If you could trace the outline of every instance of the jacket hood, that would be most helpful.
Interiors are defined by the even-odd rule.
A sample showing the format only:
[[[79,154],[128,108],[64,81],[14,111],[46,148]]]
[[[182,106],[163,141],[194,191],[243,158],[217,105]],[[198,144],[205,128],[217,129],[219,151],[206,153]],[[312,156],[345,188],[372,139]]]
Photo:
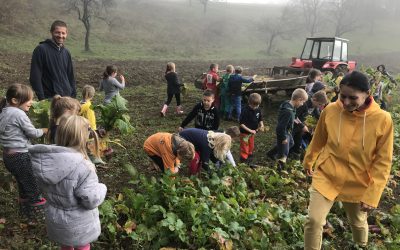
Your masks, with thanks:
[[[348,112],[346,113],[352,114],[359,117],[363,117],[364,115],[368,116],[374,113],[379,111],[380,109],[379,105],[376,103],[372,97],[368,97],[370,98],[370,102],[366,109],[360,110],[356,110],[352,112],[346,111],[343,106],[343,103],[339,100],[336,101],[335,104],[342,112]]]
[[[47,39],[43,41],[38,44],[42,44],[44,43],[48,44],[52,47],[58,50],[62,49],[63,48],[64,48],[63,44],[62,46],[58,46],[52,39]]]
[[[362,110],[356,110],[352,112],[346,111],[343,106],[343,103],[339,100],[334,103],[339,110],[340,110],[340,114],[338,126],[338,135],[337,140],[338,144],[340,144],[342,125],[342,118],[343,114],[356,116],[357,117],[363,119],[362,134],[362,147],[364,150],[365,146],[365,138],[366,134],[365,133],[366,125],[366,121],[367,117],[372,115],[377,112],[381,110],[379,106],[374,100],[372,97],[369,97],[370,101],[369,105],[366,108]]]
[[[286,101],[282,103],[279,108],[281,110],[285,109],[287,110],[294,111],[295,109],[290,103],[290,101]]]
[[[57,184],[77,168],[85,160],[82,154],[75,150],[71,148],[64,147],[52,145],[39,145],[41,144],[29,147],[29,152],[31,156],[32,165],[36,178],[40,179],[42,182],[50,184]]]

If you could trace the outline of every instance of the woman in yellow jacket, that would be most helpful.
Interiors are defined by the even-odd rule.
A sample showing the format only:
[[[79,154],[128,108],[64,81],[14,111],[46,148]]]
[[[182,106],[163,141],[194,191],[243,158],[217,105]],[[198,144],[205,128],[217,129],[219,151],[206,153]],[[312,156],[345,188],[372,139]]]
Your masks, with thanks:
[[[335,201],[342,201],[345,210],[350,223],[354,241],[361,246],[366,246],[368,239],[367,211],[377,207],[382,193],[388,179],[391,167],[393,148],[393,122],[389,113],[381,109],[371,96],[369,82],[366,76],[362,73],[354,71],[343,78],[340,84],[340,96],[338,101],[327,106],[322,112],[311,143],[306,153],[303,164],[307,175],[312,177],[312,185],[310,189],[310,202],[308,210],[308,217],[304,226],[305,249],[321,249],[323,226],[326,222],[326,217]]]

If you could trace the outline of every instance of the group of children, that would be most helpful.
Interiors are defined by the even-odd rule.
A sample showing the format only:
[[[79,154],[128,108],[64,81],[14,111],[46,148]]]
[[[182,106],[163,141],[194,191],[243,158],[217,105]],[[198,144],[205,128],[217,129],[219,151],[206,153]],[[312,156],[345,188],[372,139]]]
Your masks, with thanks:
[[[242,110],[241,103],[241,89],[242,83],[252,82],[254,78],[245,78],[241,76],[243,68],[239,67],[234,70],[233,65],[228,65],[226,73],[221,79],[218,74],[219,64],[211,64],[209,72],[204,77],[203,86],[204,90],[202,100],[194,106],[184,119],[178,128],[179,134],[157,133],[149,137],[144,144],[144,150],[158,167],[163,170],[169,169],[175,174],[179,169],[175,167],[180,165],[178,153],[174,150],[177,146],[170,142],[174,136],[178,136],[192,144],[186,147],[186,155],[192,156],[189,162],[189,170],[190,174],[196,174],[202,168],[209,172],[209,160],[219,165],[226,160],[234,167],[236,164],[230,150],[232,138],[240,138],[240,145],[241,149],[240,160],[242,162],[249,163],[253,156],[254,148],[254,136],[257,132],[264,130],[261,111],[258,106],[261,104],[261,96],[255,92],[249,96],[249,105]],[[171,62],[167,64],[165,76],[167,83],[167,100],[164,104],[160,114],[164,117],[174,94],[177,102],[177,113],[182,114],[180,99],[180,84],[175,68],[175,64]],[[232,113],[235,109],[236,115],[235,119],[239,122],[240,126],[234,126],[224,131],[220,128],[220,121],[221,117],[232,120]],[[186,126],[194,120],[194,128],[185,129]],[[221,84],[217,85],[220,80]]]
[[[94,131],[97,129],[95,114],[91,106],[95,91],[94,87],[87,85],[83,87],[81,102],[71,97],[54,96],[51,101],[49,128],[35,128],[27,114],[32,105],[34,94],[29,86],[22,84],[13,84],[7,89],[6,97],[1,100],[0,107],[0,142],[3,149],[3,159],[5,167],[16,178],[18,186],[20,211],[22,216],[33,222],[42,217],[46,204],[45,215],[46,224],[49,238],[60,244],[62,249],[90,249],[90,243],[96,240],[100,233],[100,225],[98,207],[104,200],[107,189],[105,185],[99,182],[93,162],[99,157],[98,151],[88,152],[89,141],[92,136],[96,141],[97,135]],[[121,83],[116,80],[117,70],[115,66],[107,66],[100,88],[105,91],[105,98],[104,103],[109,103],[114,95],[118,95],[118,90],[125,87],[124,77],[120,75]],[[41,137],[46,134],[51,145],[39,144],[32,146],[29,140]],[[94,158],[89,158],[89,154],[93,154]]]
[[[240,137],[240,162],[245,163],[252,166],[254,147],[254,136],[259,131],[264,131],[264,125],[262,119],[262,113],[259,107],[263,98],[258,94],[253,92],[249,97],[248,104],[242,108],[242,84],[254,81],[254,77],[246,78],[241,75],[243,68],[230,65],[226,66],[226,73],[220,78],[218,74],[219,64],[211,64],[209,72],[204,76],[202,101],[196,104],[183,120],[178,129],[179,133],[183,132],[189,123],[194,120],[194,128],[207,131],[224,132],[220,128],[220,121],[223,117],[229,120],[238,120],[239,132],[232,134],[233,138]],[[308,127],[305,120],[309,115],[318,120],[322,108],[328,103],[327,88],[326,84],[322,82],[322,73],[318,70],[312,68],[307,79],[305,89],[295,89],[290,100],[284,102],[279,108],[276,132],[277,141],[275,146],[267,152],[267,156],[271,159],[278,162],[278,167],[283,168],[288,157],[299,159],[302,148],[311,141],[312,129]],[[176,97],[180,115],[182,111],[179,95],[179,82],[174,63],[168,63],[165,77],[168,85],[167,89],[168,99],[161,112],[163,117],[174,93]],[[226,155],[230,163],[236,164],[228,148]],[[199,150],[195,146],[195,155]],[[341,74],[337,79],[341,79]],[[235,116],[232,115],[235,110]]]

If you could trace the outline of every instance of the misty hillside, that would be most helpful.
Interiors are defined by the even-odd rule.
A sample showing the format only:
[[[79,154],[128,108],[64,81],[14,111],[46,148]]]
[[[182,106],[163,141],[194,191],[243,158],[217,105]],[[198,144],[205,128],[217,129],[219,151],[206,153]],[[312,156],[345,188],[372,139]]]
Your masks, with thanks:
[[[305,38],[310,35],[302,22],[304,16],[296,6],[289,9],[288,14],[283,18],[284,5],[251,5],[210,2],[205,13],[199,1],[177,0],[117,0],[107,13],[107,23],[98,19],[92,19],[92,29],[90,39],[91,53],[83,53],[85,29],[74,12],[66,12],[62,5],[67,0],[38,0],[34,1],[22,0],[6,1],[2,0],[9,9],[16,10],[10,14],[4,10],[0,22],[0,49],[4,50],[30,53],[39,41],[43,40],[49,36],[49,27],[54,18],[66,21],[69,26],[69,36],[66,44],[76,58],[80,58],[141,59],[204,59],[208,60],[227,59],[260,59],[272,57],[277,58],[289,58],[300,54]],[[361,7],[354,10],[361,13],[354,28],[341,36],[351,40],[349,51],[350,57],[356,57],[379,54],[390,55],[399,52],[400,30],[393,25],[400,19],[395,14],[391,15],[382,6],[373,19]],[[334,36],[335,32],[329,5],[324,10],[321,28],[313,36]],[[276,37],[267,54],[271,29],[274,29],[284,34]],[[343,17],[343,23],[347,20]],[[348,22],[354,23],[354,19]]]

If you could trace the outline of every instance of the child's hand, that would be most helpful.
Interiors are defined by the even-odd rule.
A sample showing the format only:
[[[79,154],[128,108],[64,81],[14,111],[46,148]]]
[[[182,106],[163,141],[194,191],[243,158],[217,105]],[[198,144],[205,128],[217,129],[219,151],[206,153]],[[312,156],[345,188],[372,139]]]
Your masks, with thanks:
[[[48,133],[48,128],[42,128],[43,133],[46,134]]]
[[[255,130],[250,130],[249,132],[252,134],[256,134],[258,132]]]
[[[282,144],[288,144],[288,140],[286,139],[282,141]]]
[[[125,82],[125,79],[123,75],[121,75],[119,76],[122,82]]]
[[[175,167],[174,170],[171,170],[172,174],[173,172],[174,174],[179,172],[179,167]]]
[[[260,126],[257,130],[260,132],[265,132],[265,127],[264,126]]]

